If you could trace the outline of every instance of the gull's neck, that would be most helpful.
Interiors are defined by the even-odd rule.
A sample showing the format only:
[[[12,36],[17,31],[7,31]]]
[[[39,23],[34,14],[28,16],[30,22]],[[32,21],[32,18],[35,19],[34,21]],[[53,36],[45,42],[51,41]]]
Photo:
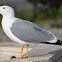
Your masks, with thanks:
[[[6,14],[8,15],[3,15],[3,19],[5,19],[8,18],[6,19],[10,18],[14,18],[15,16],[15,14]]]
[[[13,18],[15,18],[14,13],[11,14],[3,15],[2,22],[1,21],[3,29],[5,27],[12,25],[13,21],[14,23]],[[6,29],[7,28],[5,28],[5,29]]]

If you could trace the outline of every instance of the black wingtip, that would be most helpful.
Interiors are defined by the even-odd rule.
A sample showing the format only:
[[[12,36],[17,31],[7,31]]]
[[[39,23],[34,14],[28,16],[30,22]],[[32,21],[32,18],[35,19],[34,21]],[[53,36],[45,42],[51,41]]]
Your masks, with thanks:
[[[62,41],[61,40],[57,40],[57,42],[55,43],[43,42],[40,43],[52,44],[57,45],[62,45]]]
[[[62,45],[62,41],[61,40],[57,40],[56,44],[58,45]]]

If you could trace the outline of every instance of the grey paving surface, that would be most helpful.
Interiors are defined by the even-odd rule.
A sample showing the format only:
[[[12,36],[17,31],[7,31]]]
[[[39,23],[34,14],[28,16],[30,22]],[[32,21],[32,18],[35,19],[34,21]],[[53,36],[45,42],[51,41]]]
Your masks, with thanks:
[[[32,48],[32,50],[31,51],[29,51],[29,57],[24,59],[20,59],[20,60],[9,60],[9,61],[6,61],[7,60],[3,61],[3,62],[36,62],[37,61],[37,62],[44,62],[48,60],[49,61],[50,58],[51,58],[62,49],[62,45],[51,45],[51,44],[42,44],[42,43],[41,44],[30,44],[30,47],[29,48]],[[17,43],[14,42],[0,42],[0,48],[1,46],[5,46],[5,47],[16,47],[17,48],[17,47],[20,47],[21,45]],[[25,48],[25,45],[24,45]],[[60,61],[60,60],[57,60]],[[61,54],[60,55],[61,55]],[[2,61],[1,62],[2,62]]]

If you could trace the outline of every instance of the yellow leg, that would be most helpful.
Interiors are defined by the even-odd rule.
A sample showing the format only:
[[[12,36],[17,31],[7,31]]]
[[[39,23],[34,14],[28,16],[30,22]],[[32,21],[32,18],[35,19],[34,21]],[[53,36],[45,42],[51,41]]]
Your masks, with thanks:
[[[26,46],[27,49],[26,56],[23,56],[23,58],[29,57],[28,56],[28,49],[29,45]]]
[[[29,45],[26,46],[27,49],[26,56],[22,56],[23,49],[23,45],[21,45],[21,56],[17,58],[13,58],[16,59],[20,59],[28,57],[28,47]]]
[[[27,51],[26,55],[28,58],[28,49],[29,45],[25,46],[27,47]]]
[[[22,58],[23,47],[23,45],[21,45],[21,56]]]

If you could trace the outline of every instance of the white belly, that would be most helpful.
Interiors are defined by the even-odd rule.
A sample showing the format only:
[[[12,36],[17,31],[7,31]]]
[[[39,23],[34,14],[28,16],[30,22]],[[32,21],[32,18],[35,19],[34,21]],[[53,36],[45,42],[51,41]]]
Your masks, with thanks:
[[[13,21],[9,21],[9,20],[4,22],[4,20],[2,20],[2,27],[6,35],[12,40],[21,44],[25,44],[27,43],[19,39],[15,36],[13,34],[10,29],[12,27],[12,23],[15,23]]]

